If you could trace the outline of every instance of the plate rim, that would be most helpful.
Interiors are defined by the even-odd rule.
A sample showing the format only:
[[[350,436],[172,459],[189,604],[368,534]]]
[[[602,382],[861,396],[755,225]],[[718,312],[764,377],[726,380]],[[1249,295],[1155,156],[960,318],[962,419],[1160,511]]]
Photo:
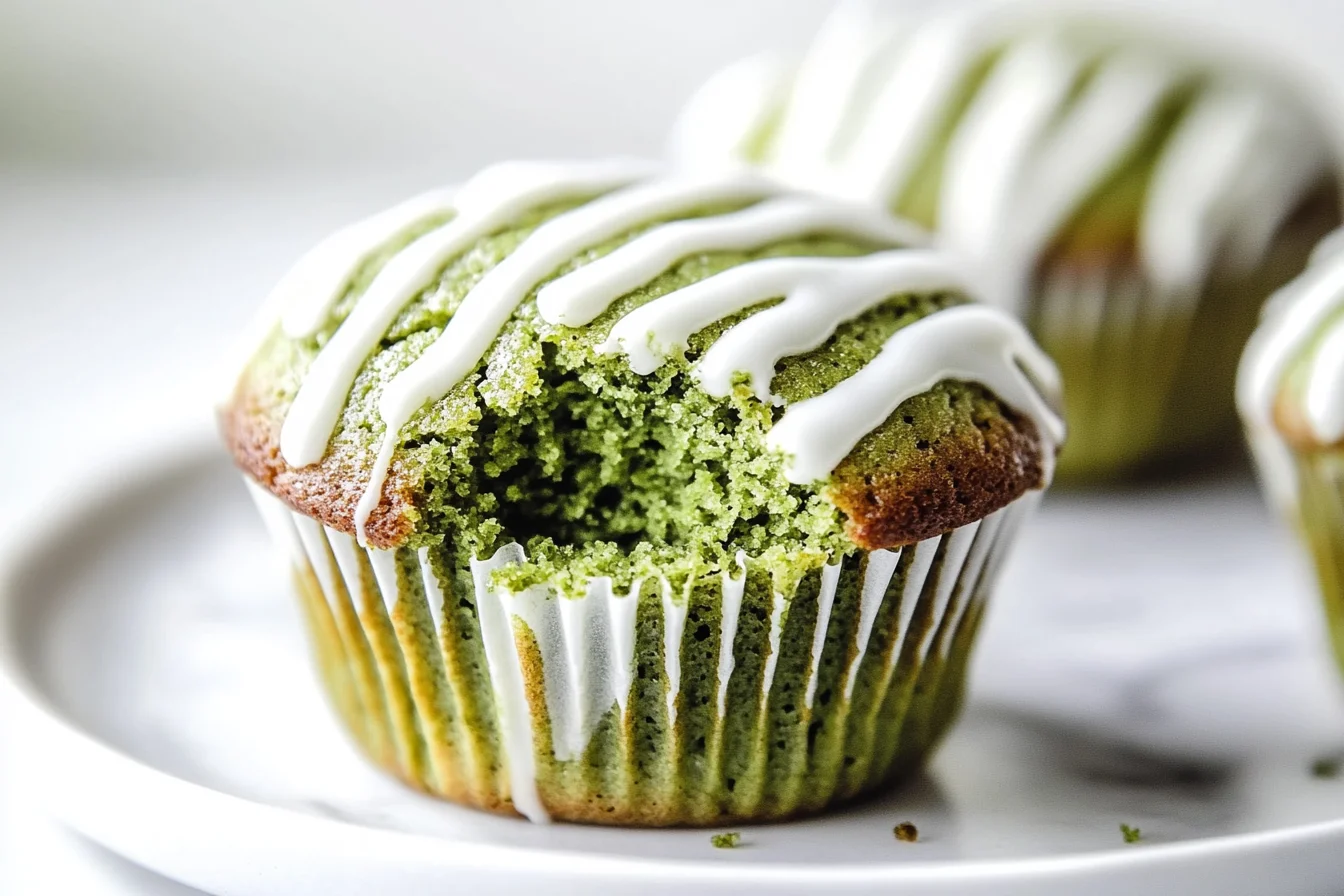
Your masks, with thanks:
[[[362,853],[379,851],[408,858],[439,871],[498,869],[523,862],[529,872],[570,878],[597,877],[630,882],[715,883],[777,887],[781,885],[872,886],[1050,878],[1122,868],[1149,869],[1263,853],[1330,840],[1344,841],[1344,810],[1338,819],[1250,832],[1037,857],[854,863],[811,862],[785,865],[702,859],[640,858],[609,853],[462,841],[420,833],[391,830],[317,815],[240,796],[174,775],[113,746],[63,712],[47,694],[22,658],[20,607],[33,597],[20,593],[23,574],[57,544],[63,532],[165,479],[165,471],[180,471],[222,453],[209,429],[195,420],[101,453],[97,462],[54,487],[38,488],[38,497],[10,517],[15,521],[0,538],[0,688],[21,723],[14,727],[20,739],[38,738],[80,759],[83,768],[97,769],[100,784],[133,792],[145,786],[157,802],[184,807],[188,813],[243,818],[257,831],[285,828],[315,842],[345,842]],[[93,830],[67,805],[55,813],[74,828],[122,853],[103,831]],[[744,829],[770,830],[770,825],[743,825]]]

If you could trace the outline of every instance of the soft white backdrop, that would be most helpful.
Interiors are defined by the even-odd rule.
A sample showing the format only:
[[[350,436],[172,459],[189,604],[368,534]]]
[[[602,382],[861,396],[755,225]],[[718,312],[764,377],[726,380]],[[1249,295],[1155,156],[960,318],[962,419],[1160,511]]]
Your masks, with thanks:
[[[23,509],[87,452],[132,437],[158,414],[183,412],[211,359],[293,257],[326,230],[411,190],[457,177],[500,157],[656,152],[674,109],[704,75],[739,55],[771,45],[802,45],[830,6],[829,0],[452,0],[192,0],[6,0],[0,3],[0,504],[0,525],[24,525]],[[11,731],[0,720],[0,893],[154,893],[160,885],[106,862],[60,835],[33,810]],[[1135,0],[1204,16],[1254,35],[1270,48],[1344,88],[1344,62],[1337,62],[1344,7],[1336,0]]]

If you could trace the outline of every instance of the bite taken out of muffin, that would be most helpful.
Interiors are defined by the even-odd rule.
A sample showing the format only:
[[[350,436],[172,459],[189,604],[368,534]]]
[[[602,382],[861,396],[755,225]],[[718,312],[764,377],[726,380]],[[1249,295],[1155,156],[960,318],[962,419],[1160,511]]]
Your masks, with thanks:
[[[717,824],[810,814],[912,773],[954,720],[983,606],[1018,527],[1049,481],[1063,437],[1056,369],[1012,315],[974,301],[978,288],[960,263],[875,206],[799,192],[752,172],[671,175],[642,162],[506,163],[342,230],[307,254],[277,288],[258,339],[220,416],[224,438],[287,558],[326,691],[353,738],[372,760],[419,789],[468,805],[543,819],[634,825]]]
[[[1341,170],[1337,113],[1295,76],[1204,30],[1188,34],[1162,18],[1088,4],[1018,0],[898,19],[876,3],[848,3],[831,17],[799,60],[764,54],[733,66],[711,80],[688,105],[674,131],[673,153],[693,171],[748,165],[803,187],[877,205],[935,231],[942,245],[963,255],[982,278],[985,298],[1018,314],[1060,367],[1066,390],[1071,443],[1059,466],[1062,480],[1089,482],[1178,469],[1229,453],[1237,444],[1232,394],[1236,362],[1264,299],[1303,268],[1313,244],[1340,221]]]

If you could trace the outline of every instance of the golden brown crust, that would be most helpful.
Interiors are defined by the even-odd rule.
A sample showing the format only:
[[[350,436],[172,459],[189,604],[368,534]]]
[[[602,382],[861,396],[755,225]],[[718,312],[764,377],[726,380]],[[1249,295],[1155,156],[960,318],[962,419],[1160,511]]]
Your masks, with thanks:
[[[354,515],[368,480],[369,465],[349,451],[330,450],[320,463],[299,469],[288,465],[280,454],[279,439],[284,409],[274,407],[261,390],[255,388],[245,379],[240,385],[231,403],[218,413],[222,436],[235,462],[251,479],[294,509],[336,530],[355,535]],[[413,505],[410,485],[395,463],[384,486],[381,500],[365,527],[370,546],[388,550],[404,544],[414,527],[409,512]]]
[[[826,494],[847,517],[846,534],[856,545],[867,550],[889,549],[937,536],[981,519],[1012,502],[1027,491],[1044,486],[1041,439],[1033,422],[1022,414],[986,419],[971,433],[952,432],[928,447],[928,464],[876,471],[862,471],[855,465],[844,463],[836,470]]]

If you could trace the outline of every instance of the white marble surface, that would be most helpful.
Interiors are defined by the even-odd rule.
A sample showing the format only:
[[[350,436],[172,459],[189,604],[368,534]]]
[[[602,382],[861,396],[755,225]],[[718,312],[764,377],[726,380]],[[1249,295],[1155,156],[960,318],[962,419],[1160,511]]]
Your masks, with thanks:
[[[0,629],[0,651],[16,658],[27,687],[67,722],[140,765],[92,750],[37,716],[21,716],[41,747],[23,766],[43,805],[140,861],[227,896],[289,896],[297,879],[315,891],[344,896],[399,882],[411,892],[449,880],[502,893],[528,893],[543,879],[559,893],[584,892],[598,876],[626,890],[677,893],[673,880],[701,879],[705,894],[776,892],[769,881],[784,868],[853,893],[1072,895],[1125,896],[1136,891],[1216,896],[1331,896],[1344,867],[1344,781],[1314,778],[1311,762],[1344,749],[1344,700],[1296,554],[1244,477],[1217,476],[1121,494],[1054,495],[1026,529],[993,604],[972,676],[974,699],[927,775],[905,788],[824,818],[747,830],[751,848],[728,857],[709,849],[703,832],[614,830],[497,818],[428,800],[378,773],[356,756],[318,694],[282,572],[235,474],[206,433],[187,444],[161,437],[114,466],[126,480],[106,507],[75,490],[76,517],[64,498],[51,511],[63,521],[50,549],[27,554],[16,607]],[[917,850],[893,851],[889,827],[896,817],[912,817],[924,832]],[[1120,842],[1120,820],[1144,830],[1143,849]],[[48,852],[70,855],[69,838],[47,839]],[[51,868],[22,861],[41,888]],[[83,846],[77,873],[104,859]],[[129,869],[112,862],[108,871],[124,881]],[[59,548],[71,537],[80,547],[72,556]],[[495,856],[481,867],[465,856]]]

